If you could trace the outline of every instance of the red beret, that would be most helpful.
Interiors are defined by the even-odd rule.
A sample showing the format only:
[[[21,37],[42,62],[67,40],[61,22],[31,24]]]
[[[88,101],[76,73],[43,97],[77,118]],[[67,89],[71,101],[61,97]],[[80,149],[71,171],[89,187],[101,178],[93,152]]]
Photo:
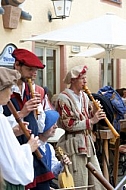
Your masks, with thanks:
[[[39,68],[44,69],[45,65],[43,65],[43,64],[36,55],[29,51],[25,49],[15,49],[12,54],[12,55],[15,59],[16,60],[20,62],[29,67],[37,67]]]

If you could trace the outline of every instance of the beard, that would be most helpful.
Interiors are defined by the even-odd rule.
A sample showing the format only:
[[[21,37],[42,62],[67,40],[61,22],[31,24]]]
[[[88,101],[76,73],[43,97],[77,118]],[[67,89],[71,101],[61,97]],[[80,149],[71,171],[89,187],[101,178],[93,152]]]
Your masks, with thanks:
[[[20,79],[24,82],[28,81],[25,79],[27,78],[22,77]]]
[[[22,76],[21,78],[22,82],[28,82],[28,79],[32,79],[29,77],[24,77]]]

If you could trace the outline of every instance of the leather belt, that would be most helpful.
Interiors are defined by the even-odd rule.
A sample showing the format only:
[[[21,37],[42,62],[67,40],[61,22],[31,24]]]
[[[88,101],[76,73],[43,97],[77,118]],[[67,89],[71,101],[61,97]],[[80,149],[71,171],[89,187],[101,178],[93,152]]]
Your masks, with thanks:
[[[78,134],[84,134],[86,132],[83,130],[79,130],[81,131],[65,131],[66,136],[68,134],[75,134],[73,135]]]

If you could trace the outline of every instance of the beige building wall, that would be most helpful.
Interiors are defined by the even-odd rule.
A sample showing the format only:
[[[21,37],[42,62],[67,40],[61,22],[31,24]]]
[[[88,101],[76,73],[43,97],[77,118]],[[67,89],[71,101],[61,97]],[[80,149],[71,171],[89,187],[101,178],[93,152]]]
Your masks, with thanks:
[[[119,16],[125,19],[126,19],[126,1],[122,0],[122,4],[121,5],[114,3],[109,3],[109,1],[97,0],[86,0],[88,1],[80,0],[73,0],[70,15],[70,17],[63,20],[59,19],[60,20],[54,20],[50,23],[48,20],[47,14],[49,10],[52,12],[52,16],[55,17],[54,9],[53,8],[53,4],[51,0],[26,0],[25,2],[24,9],[32,15],[32,20],[30,21],[21,20],[20,18],[17,29],[4,29],[3,24],[2,15],[0,15],[0,51],[1,53],[3,49],[8,43],[12,43],[16,45],[17,47],[22,48],[26,48],[32,51],[33,51],[33,49],[34,43],[30,42],[20,43],[20,40],[23,39],[28,38],[34,35],[38,35],[44,33],[76,24],[83,21],[87,21],[94,18],[101,16],[107,13],[108,12],[114,13]],[[71,47],[69,45],[67,48],[67,55],[66,59],[67,63],[67,70],[68,70],[75,65],[79,64],[83,64],[88,66],[88,85],[92,92],[94,92],[98,90],[100,81],[99,74],[100,76],[99,69],[99,61],[94,59],[94,58],[72,57]],[[126,87],[126,61],[122,59],[121,66],[121,76],[120,83],[121,81],[120,87]]]

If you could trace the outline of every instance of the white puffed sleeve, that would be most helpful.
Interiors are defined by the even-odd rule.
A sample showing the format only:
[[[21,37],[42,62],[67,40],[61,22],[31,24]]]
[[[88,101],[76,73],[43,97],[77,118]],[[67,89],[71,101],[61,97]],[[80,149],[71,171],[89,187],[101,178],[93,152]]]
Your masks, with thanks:
[[[6,181],[10,182],[10,183],[18,185],[19,184],[26,185],[33,181],[34,175],[33,162],[33,158],[29,144],[20,145],[14,134],[10,125],[6,117],[2,114],[0,114],[0,164],[3,177]]]

